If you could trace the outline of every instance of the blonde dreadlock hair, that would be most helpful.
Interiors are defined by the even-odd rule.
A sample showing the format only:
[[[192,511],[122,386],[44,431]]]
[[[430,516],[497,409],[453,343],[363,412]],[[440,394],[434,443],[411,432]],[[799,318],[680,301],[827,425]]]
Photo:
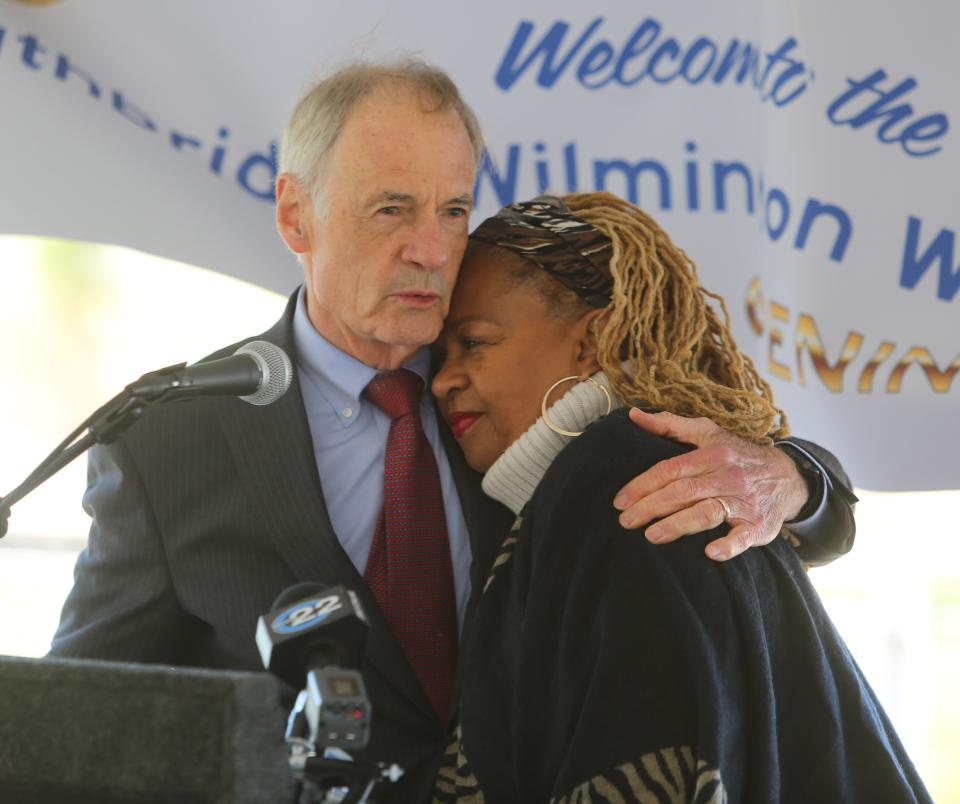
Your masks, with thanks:
[[[723,298],[701,287],[694,265],[652,218],[636,206],[608,192],[570,194],[561,197],[576,217],[598,229],[613,242],[609,268],[613,279],[612,298],[598,328],[598,360],[620,398],[686,416],[706,416],[728,431],[762,444],[789,434],[785,413],[775,406],[770,386],[759,375],[751,359],[740,351],[731,334],[728,311]],[[722,318],[709,301],[718,303]]]

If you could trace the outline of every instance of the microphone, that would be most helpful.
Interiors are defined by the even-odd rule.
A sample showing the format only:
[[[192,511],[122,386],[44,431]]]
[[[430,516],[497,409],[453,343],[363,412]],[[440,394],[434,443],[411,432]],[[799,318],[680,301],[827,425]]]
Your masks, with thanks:
[[[208,395],[235,395],[253,405],[268,405],[282,397],[292,383],[293,371],[290,359],[280,347],[265,341],[252,341],[242,346],[231,356],[188,366],[181,364],[149,373],[127,386],[127,392],[133,397],[151,402],[166,402]]]
[[[292,715],[303,713],[309,726],[309,744],[358,749],[365,747],[369,738],[371,707],[359,668],[363,658],[368,623],[359,600],[354,592],[342,586],[327,587],[318,583],[305,582],[290,587],[277,598],[271,611],[258,619],[256,642],[265,668],[296,688],[306,683]]]

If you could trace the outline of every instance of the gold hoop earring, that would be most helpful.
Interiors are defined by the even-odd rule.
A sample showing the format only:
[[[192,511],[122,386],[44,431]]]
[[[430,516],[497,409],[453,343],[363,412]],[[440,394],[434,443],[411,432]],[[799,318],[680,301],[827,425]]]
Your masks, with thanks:
[[[576,380],[579,382],[586,381],[592,384],[602,392],[606,399],[607,405],[607,409],[604,415],[609,414],[612,410],[613,405],[611,396],[606,387],[589,376],[584,378],[577,375],[572,375],[562,378],[556,382],[548,389],[543,398],[541,406],[541,417],[548,428],[552,431],[560,435],[571,437],[576,437],[582,434],[583,431],[575,432],[562,429],[550,420],[547,413],[547,402],[551,392],[560,385],[565,382],[572,380]]]

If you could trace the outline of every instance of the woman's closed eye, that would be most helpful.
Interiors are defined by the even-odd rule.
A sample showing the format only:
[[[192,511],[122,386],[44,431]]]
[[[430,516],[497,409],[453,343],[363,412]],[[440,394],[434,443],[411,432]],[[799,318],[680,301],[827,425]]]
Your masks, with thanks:
[[[450,348],[446,345],[439,342],[433,346],[433,354],[435,362],[441,366],[445,364],[449,356],[459,353],[461,354],[474,351],[482,346],[490,344],[489,342],[478,338],[463,336],[459,336],[453,341],[448,341]]]
[[[465,352],[474,352],[484,347],[495,346],[503,341],[503,337],[461,335],[458,339],[458,346]]]

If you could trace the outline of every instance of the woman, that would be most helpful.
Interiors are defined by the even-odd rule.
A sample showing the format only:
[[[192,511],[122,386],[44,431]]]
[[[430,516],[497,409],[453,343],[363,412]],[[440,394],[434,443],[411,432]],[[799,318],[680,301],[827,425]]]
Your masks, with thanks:
[[[519,514],[489,577],[461,651],[463,674],[459,723],[437,782],[436,801],[874,802],[930,800],[891,726],[825,613],[786,539],[719,565],[703,557],[704,546],[720,529],[657,548],[621,529],[608,500],[633,475],[687,448],[629,425],[624,400],[689,416],[708,416],[727,429],[763,444],[788,432],[783,414],[773,404],[770,390],[732,340],[722,300],[700,287],[694,269],[659,227],[637,207],[606,193],[541,198],[505,208],[473,233],[441,341],[443,363],[432,389],[471,466],[485,473],[483,489]]]

